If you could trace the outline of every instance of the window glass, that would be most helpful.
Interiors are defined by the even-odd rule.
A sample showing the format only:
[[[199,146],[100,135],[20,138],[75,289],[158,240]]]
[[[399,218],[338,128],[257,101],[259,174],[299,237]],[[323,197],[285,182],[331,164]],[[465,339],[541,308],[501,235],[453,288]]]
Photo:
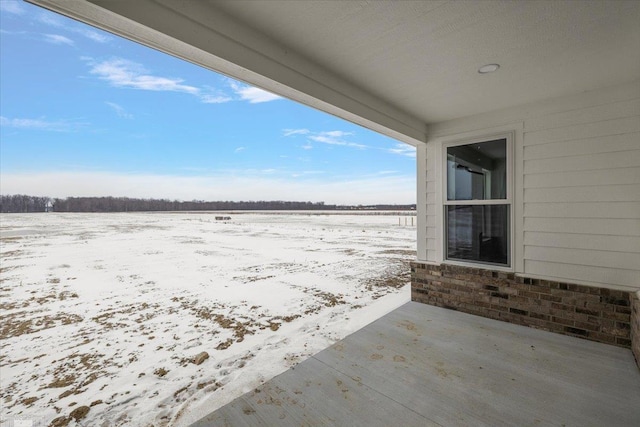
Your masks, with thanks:
[[[509,205],[502,204],[498,205],[446,205],[447,259],[467,260],[498,264],[508,265],[509,241]]]
[[[507,189],[507,159],[506,138],[491,141],[451,147],[447,147],[447,200],[483,200],[506,199]]]

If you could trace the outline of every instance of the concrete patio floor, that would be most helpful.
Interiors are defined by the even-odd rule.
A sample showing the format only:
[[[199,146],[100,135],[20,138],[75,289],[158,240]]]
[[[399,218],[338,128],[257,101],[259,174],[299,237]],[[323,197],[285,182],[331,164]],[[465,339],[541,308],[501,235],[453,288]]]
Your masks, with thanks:
[[[410,302],[198,421],[193,426],[543,426],[640,426],[640,372],[629,350],[488,319],[418,303]]]

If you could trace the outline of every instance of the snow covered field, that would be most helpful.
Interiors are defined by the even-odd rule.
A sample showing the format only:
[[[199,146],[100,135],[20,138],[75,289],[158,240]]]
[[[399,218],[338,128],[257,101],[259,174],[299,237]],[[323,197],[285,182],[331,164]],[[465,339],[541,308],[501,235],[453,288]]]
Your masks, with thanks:
[[[409,300],[409,261],[415,257],[415,228],[397,215],[229,214],[231,221],[217,221],[212,213],[156,213],[50,214],[3,214],[0,223],[0,402],[2,409],[0,426],[55,425],[118,426],[182,426],[194,421]]]

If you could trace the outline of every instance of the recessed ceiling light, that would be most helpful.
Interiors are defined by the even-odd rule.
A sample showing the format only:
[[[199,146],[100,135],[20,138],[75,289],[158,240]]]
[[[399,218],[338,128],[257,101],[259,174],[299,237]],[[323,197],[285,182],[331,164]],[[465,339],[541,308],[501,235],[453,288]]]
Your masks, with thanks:
[[[486,64],[478,69],[478,73],[482,74],[486,74],[491,73],[496,71],[500,68],[500,64]]]

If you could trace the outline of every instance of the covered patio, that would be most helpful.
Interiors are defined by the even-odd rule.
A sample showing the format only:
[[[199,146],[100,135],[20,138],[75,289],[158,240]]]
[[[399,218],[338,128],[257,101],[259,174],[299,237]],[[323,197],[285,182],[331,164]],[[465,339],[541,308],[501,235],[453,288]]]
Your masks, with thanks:
[[[544,425],[565,426],[637,426],[640,415],[640,373],[629,350],[613,346],[561,335],[409,301],[403,306],[196,422],[192,427],[219,426],[367,426],[388,425],[411,426],[530,426]]]
[[[407,1],[293,2],[140,0],[133,2],[98,0],[27,0],[34,3],[376,131],[416,147],[417,259],[412,264],[412,298],[411,302],[211,414],[193,425],[444,425],[550,425],[640,426],[640,374],[633,355],[640,361],[640,37],[638,1]]]

